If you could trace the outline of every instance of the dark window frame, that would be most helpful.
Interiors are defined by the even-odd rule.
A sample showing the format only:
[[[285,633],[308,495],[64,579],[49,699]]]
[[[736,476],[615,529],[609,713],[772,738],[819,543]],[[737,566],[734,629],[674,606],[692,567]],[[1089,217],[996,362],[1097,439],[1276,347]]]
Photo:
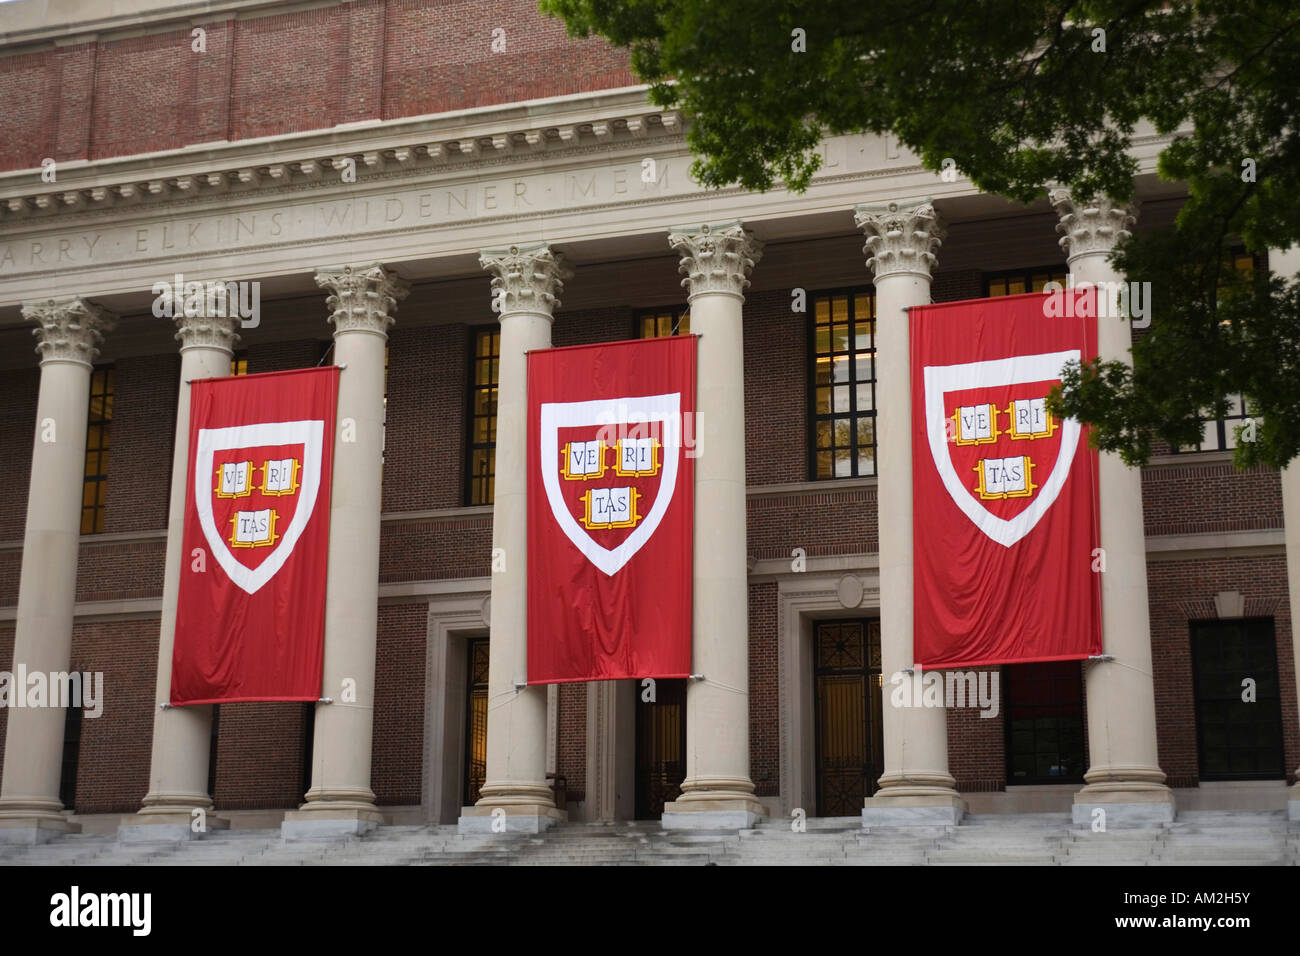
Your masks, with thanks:
[[[464,712],[464,754],[461,770],[461,792],[466,806],[473,806],[481,796],[480,789],[486,781],[486,748],[484,753],[483,777],[479,781],[474,772],[474,744],[473,705],[475,692],[481,690],[484,700],[488,700],[489,688],[488,675],[481,681],[475,681],[475,659],[480,651],[487,656],[487,664],[490,669],[490,636],[481,635],[468,638],[464,643],[466,666]]]
[[[666,337],[658,334],[657,329],[655,335],[650,336],[644,335],[643,324],[645,320],[653,318],[657,321],[660,317],[672,315],[672,327],[667,336],[686,335],[691,334],[690,325],[690,310],[688,305],[635,310],[631,338],[644,340],[651,338]],[[687,323],[685,329],[681,327],[683,320]]]
[[[1046,281],[1052,281],[1057,274],[1062,278],[1058,281],[1064,282],[1069,273],[1069,266],[1065,262],[1046,266],[1038,266],[1025,269],[1016,269],[996,271],[982,273],[983,298],[994,298],[1016,294],[1027,294],[1033,292],[1034,278],[1047,275]],[[991,285],[996,281],[1008,282],[1014,280],[1023,281],[1026,293],[1001,293],[995,297],[991,292]]]
[[[1188,620],[1188,649],[1192,672],[1191,694],[1193,702],[1197,757],[1198,779],[1205,782],[1224,781],[1272,780],[1286,779],[1288,772],[1285,749],[1281,693],[1281,676],[1278,662],[1276,620],[1274,616],[1245,616],[1238,618],[1221,618]],[[1205,702],[1200,692],[1201,675],[1205,664],[1198,655],[1195,636],[1198,629],[1220,628],[1234,625],[1244,627],[1256,626],[1267,629],[1267,644],[1273,668],[1272,682],[1277,694],[1266,699],[1275,702],[1278,716],[1275,724],[1277,764],[1277,771],[1251,771],[1243,773],[1207,773],[1206,768],[1203,715]],[[1256,707],[1260,701],[1258,694],[1262,681],[1256,679],[1256,702],[1245,706]],[[1257,745],[1251,749],[1258,751],[1265,748]],[[1229,743],[1224,749],[1231,752],[1232,748]]]
[[[1080,785],[1085,782],[1084,775],[1089,765],[1089,756],[1087,748],[1087,715],[1083,687],[1084,675],[1080,661],[1049,661],[1006,665],[1001,668],[1002,700],[1004,732],[1005,776],[1007,786]],[[1070,679],[1077,679],[1079,689],[1078,700],[1079,744],[1078,763],[1080,770],[1078,774],[1043,775],[1035,774],[1016,776],[1014,737],[1015,730],[1012,691],[1017,669],[1061,664],[1080,664]],[[1020,681],[1062,681],[1063,677],[1030,677],[1027,670],[1019,670]],[[1059,742],[1060,726],[1058,722],[1058,754],[1064,755],[1065,748]],[[1063,713],[1050,715],[1059,721],[1070,715]],[[1066,704],[1053,704],[1052,706],[1065,710]]]
[[[112,407],[115,396],[115,368],[112,364],[96,365],[92,370],[87,412],[87,429],[85,439],[85,459],[83,463],[83,482],[80,533],[84,535],[99,534],[105,532],[108,469],[104,458],[111,458]],[[91,447],[90,436],[92,428],[99,428],[99,440],[95,448]],[[87,485],[95,488],[91,505],[85,503]],[[90,473],[89,460],[92,454],[96,456],[95,473]],[[101,414],[97,417],[93,414],[97,397],[100,401]],[[86,522],[89,515],[89,530]],[[104,388],[99,389],[100,380]]]
[[[490,417],[493,423],[490,428],[491,442],[475,443],[475,401],[480,390],[497,391],[499,400],[500,374],[500,325],[470,326],[470,345],[468,352],[465,429],[465,460],[463,478],[462,500],[466,506],[492,505],[495,495],[496,405]],[[496,349],[488,356],[497,360],[497,374],[494,384],[483,386],[478,384],[476,374],[480,338],[485,335],[496,336]],[[488,452],[491,469],[486,475],[475,475],[473,468],[475,451],[484,451]],[[475,501],[475,481],[487,480],[491,484],[492,492],[484,501]]]
[[[65,713],[64,735],[61,765],[59,799],[65,809],[75,811],[75,806],[81,742],[84,716],[82,707],[67,706]]]
[[[876,290],[873,283],[861,286],[842,287],[812,291],[808,295],[807,338],[807,375],[806,430],[809,480],[831,482],[855,478],[879,476],[877,413],[876,310]],[[834,384],[832,372],[830,411],[822,413],[817,410],[817,301],[823,299],[831,302],[838,297],[847,298],[851,342],[857,322],[855,301],[859,296],[869,296],[871,301],[869,349],[859,351],[855,347],[841,353],[835,351],[833,340],[827,356],[845,355],[850,357],[850,380],[841,384],[849,388],[850,411],[838,413],[834,411]],[[819,475],[817,429],[820,420],[833,423],[835,419],[847,417],[850,422],[849,475]],[[859,474],[859,458],[858,425],[861,418],[871,422],[871,474]],[[856,377],[854,357],[865,352],[871,356],[871,378],[860,382]],[[871,408],[868,413],[857,409],[857,388],[862,385],[869,385],[871,390]],[[835,449],[842,446],[831,445],[833,472]],[[831,328],[835,325],[832,311]]]

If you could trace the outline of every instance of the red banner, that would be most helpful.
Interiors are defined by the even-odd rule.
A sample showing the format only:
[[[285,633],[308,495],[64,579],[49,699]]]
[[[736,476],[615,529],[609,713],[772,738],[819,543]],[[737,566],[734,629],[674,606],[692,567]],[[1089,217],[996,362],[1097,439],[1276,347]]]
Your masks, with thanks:
[[[689,676],[691,657],[693,492],[695,443],[696,341],[691,335],[537,351],[528,354],[527,538],[528,598],[528,683],[533,684],[629,678],[681,678]]]
[[[931,669],[1084,658],[1102,651],[1097,454],[1088,447],[1087,429],[1072,419],[1060,420],[1048,413],[1043,401],[1069,359],[1088,361],[1097,355],[1097,330],[1092,290],[1080,289],[1055,294],[1028,294],[914,308],[910,311],[913,474],[914,578],[914,662]]]
[[[191,384],[189,471],[185,503],[182,561],[170,697],[173,705],[251,701],[313,701],[320,698],[329,521],[338,367],[331,367],[196,381]]]

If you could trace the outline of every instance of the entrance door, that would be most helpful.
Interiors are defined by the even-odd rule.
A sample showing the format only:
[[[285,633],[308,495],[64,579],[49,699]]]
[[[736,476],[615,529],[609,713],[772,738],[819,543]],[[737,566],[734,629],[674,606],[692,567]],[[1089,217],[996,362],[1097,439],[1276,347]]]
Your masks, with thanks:
[[[660,679],[655,682],[655,701],[645,701],[639,683],[636,710],[636,819],[659,819],[666,803],[677,799],[685,776],[686,730],[686,681],[682,679]]]
[[[485,638],[477,638],[467,641],[468,660],[465,726],[466,732],[463,796],[465,806],[473,806],[480,798],[480,789],[485,781],[486,767],[489,640]]]
[[[814,629],[814,685],[816,724],[817,816],[859,816],[865,798],[875,792],[883,767],[882,696],[880,661],[880,629],[878,620],[816,622]]]

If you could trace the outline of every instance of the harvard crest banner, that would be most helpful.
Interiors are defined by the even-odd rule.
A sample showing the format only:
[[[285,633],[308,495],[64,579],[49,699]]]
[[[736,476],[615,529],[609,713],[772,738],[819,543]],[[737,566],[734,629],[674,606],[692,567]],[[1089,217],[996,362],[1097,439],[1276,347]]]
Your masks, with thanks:
[[[528,354],[527,539],[529,684],[628,678],[681,678],[689,676],[691,656],[693,487],[695,451],[696,339],[688,336],[535,351]]]
[[[324,368],[194,381],[191,386],[188,487],[186,492],[182,560],[170,696],[173,705],[249,701],[314,701],[320,698],[330,498],[339,368]]]
[[[1066,361],[1094,359],[1097,347],[1094,291],[1071,289],[1071,309],[1045,307],[1050,293],[991,298],[910,309],[914,540],[914,658],[926,668],[973,667],[1022,662],[1079,659],[1101,652],[1097,455],[1088,447],[1087,432],[1075,419],[1058,420],[1043,405]]]

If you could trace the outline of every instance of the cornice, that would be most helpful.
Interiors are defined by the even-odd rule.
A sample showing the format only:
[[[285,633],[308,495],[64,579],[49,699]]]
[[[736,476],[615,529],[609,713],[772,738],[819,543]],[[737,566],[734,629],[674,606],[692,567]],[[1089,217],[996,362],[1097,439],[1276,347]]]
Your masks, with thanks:
[[[89,42],[160,31],[230,19],[243,19],[294,12],[303,9],[339,5],[347,0],[135,0],[127,5],[129,12],[108,14],[96,17],[82,5],[75,9],[75,19],[64,14],[64,20],[0,31],[0,53],[23,53],[73,42]],[[16,22],[23,24],[24,10],[13,16]],[[39,4],[42,13],[49,16],[46,4]]]
[[[59,163],[57,171],[63,182],[43,183],[39,168],[0,173],[0,225],[66,223],[96,212],[126,213],[178,208],[215,199],[263,199],[339,181],[351,161],[358,186],[400,180],[411,174],[443,173],[472,175],[543,157],[545,162],[636,145],[655,146],[684,143],[683,119],[678,111],[659,111],[647,104],[644,86],[381,122],[375,121],[298,134],[207,144],[110,159]]]

